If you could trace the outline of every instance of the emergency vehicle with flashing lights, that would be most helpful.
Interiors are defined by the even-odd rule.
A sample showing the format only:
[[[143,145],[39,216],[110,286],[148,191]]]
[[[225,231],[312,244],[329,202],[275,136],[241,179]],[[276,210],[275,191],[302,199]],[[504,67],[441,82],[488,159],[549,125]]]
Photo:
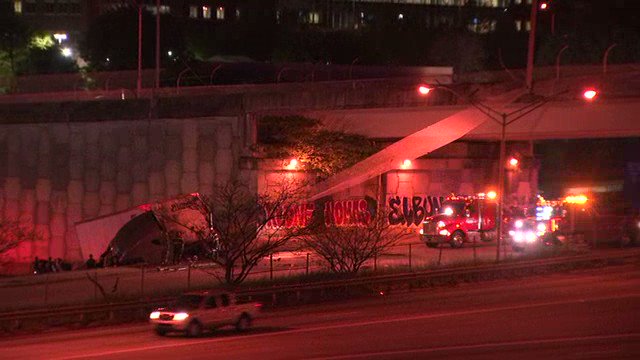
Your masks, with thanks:
[[[440,244],[448,243],[453,248],[463,247],[465,242],[484,241],[490,241],[496,239],[496,225],[497,205],[496,201],[485,194],[479,194],[472,196],[450,195],[442,204],[439,213],[424,220],[420,232],[421,240],[429,247],[435,248]]]
[[[525,216],[520,218],[515,218],[510,222],[509,237],[511,241],[512,249],[519,252],[532,248],[536,248],[542,246],[553,246],[562,244],[567,241],[566,228],[567,227],[566,220],[567,213],[566,202],[582,201],[586,202],[586,197],[577,199],[572,198],[568,198],[557,200],[547,200],[539,195],[533,212],[529,209],[524,210]]]
[[[149,316],[150,323],[154,325],[156,334],[163,336],[170,332],[181,332],[190,337],[198,337],[206,330],[211,330],[230,325],[235,327],[240,332],[247,330],[260,311],[262,304],[257,302],[242,303],[236,300],[236,296],[232,293],[224,291],[202,291],[186,293],[179,297],[174,305],[164,308],[155,309]]]

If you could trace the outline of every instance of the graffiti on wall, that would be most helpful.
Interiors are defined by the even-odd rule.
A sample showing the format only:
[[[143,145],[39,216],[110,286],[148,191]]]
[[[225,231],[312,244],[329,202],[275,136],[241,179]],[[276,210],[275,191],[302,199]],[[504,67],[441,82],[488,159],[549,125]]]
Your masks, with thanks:
[[[369,208],[368,202],[364,199],[357,199],[355,200],[343,200],[326,202],[324,208],[324,221],[326,226],[336,225],[337,226],[362,225],[368,224],[372,217],[372,212]]]
[[[391,225],[407,225],[405,226],[419,225],[424,219],[426,217],[435,215],[441,207],[444,197],[428,196],[418,196],[406,197],[394,196],[389,198],[387,206],[388,205],[390,211],[388,215],[388,220]]]
[[[285,213],[274,217],[266,223],[265,228],[271,230],[281,228],[305,227],[310,223],[313,216],[315,205],[312,203],[305,203],[301,204],[297,204],[293,206]]]
[[[351,226],[368,224],[374,216],[377,205],[374,199],[368,198],[339,200],[326,201],[323,205],[316,206],[312,203],[300,204],[293,207],[285,214],[269,221],[266,225],[267,229],[302,227],[309,225],[315,216],[321,216],[326,226]],[[405,226],[418,226],[425,218],[436,214],[445,198],[433,196],[418,196],[406,197],[394,196],[389,198],[387,205],[389,209],[387,217],[390,225]]]

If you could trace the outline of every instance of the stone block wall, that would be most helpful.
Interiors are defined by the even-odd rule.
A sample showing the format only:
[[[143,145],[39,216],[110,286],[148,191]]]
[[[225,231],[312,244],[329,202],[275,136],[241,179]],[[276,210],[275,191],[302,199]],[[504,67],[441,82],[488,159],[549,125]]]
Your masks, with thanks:
[[[71,261],[81,261],[78,241],[74,227],[75,223],[185,193],[197,192],[210,193],[215,183],[223,183],[239,176],[249,177],[254,176],[251,170],[239,172],[238,162],[241,151],[238,144],[244,144],[234,117],[211,117],[183,120],[116,121],[83,123],[48,123],[21,125],[0,125],[0,216],[20,220],[24,225],[39,231],[41,240],[31,243],[23,243],[12,256],[19,262],[30,262],[34,256],[61,258]],[[242,179],[248,183],[256,180]]]

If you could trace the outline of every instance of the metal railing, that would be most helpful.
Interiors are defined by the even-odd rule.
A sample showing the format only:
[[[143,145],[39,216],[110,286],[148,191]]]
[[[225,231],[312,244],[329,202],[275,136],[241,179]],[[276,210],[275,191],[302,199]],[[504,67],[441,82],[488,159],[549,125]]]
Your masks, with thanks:
[[[506,272],[510,275],[522,270],[536,270],[561,265],[571,265],[634,259],[640,257],[640,249],[623,251],[601,255],[586,255],[516,262],[449,269],[444,269],[353,278],[339,280],[277,286],[266,286],[258,288],[241,290],[237,292],[237,296],[260,301],[272,306],[277,305],[280,297],[290,293],[299,300],[303,293],[361,287],[375,288],[375,291],[384,290],[392,286],[406,286],[410,287],[417,282],[433,282],[439,279],[455,277],[475,278],[488,277],[497,277]],[[176,297],[162,297],[155,299],[91,305],[72,306],[0,313],[0,323],[6,328],[10,327],[14,328],[19,327],[22,322],[31,320],[44,321],[55,318],[64,318],[69,322],[84,322],[93,314],[99,313],[107,314],[106,319],[112,319],[117,311],[138,312],[140,318],[146,317],[148,312],[157,307],[170,303]]]

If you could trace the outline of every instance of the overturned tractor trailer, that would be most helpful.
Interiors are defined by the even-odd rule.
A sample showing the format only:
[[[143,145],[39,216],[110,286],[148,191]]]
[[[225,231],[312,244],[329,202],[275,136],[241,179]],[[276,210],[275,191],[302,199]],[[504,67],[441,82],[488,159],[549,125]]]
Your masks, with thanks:
[[[98,256],[105,266],[141,263],[157,265],[175,263],[186,257],[206,256],[216,249],[216,237],[203,237],[202,233],[211,228],[211,219],[206,218],[207,211],[203,211],[205,204],[197,192],[165,201],[141,205],[134,208],[81,222],[75,224],[77,234],[83,258],[87,259],[89,255]]]

